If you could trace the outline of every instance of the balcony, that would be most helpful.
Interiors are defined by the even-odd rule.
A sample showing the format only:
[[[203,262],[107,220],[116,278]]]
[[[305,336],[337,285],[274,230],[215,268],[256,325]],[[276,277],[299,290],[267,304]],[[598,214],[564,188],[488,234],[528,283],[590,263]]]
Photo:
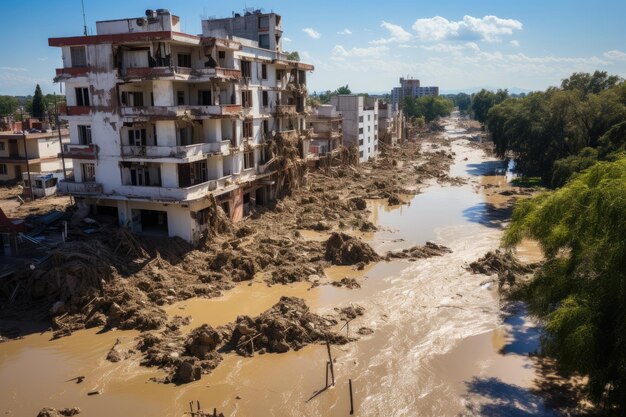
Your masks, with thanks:
[[[70,67],[66,68],[56,68],[56,76],[59,81],[61,81],[72,78],[77,77],[82,77],[87,75],[89,68],[87,67]]]
[[[65,112],[67,116],[74,116],[89,115],[91,110],[91,106],[67,106],[66,108],[66,112]]]
[[[294,105],[277,105],[275,109],[275,113],[277,117],[284,116],[292,116],[297,115],[296,106]]]
[[[135,159],[149,159],[164,158],[187,159],[192,159],[198,157],[203,157],[212,154],[220,155],[229,153],[229,149],[230,141],[228,141],[195,144],[183,146],[130,146],[126,145],[122,146],[122,156],[126,158]]]
[[[240,114],[241,110],[241,105],[231,104],[223,104],[225,105],[203,106],[162,106],[140,107],[121,107],[121,115],[125,117],[146,117],[173,118],[173,119],[187,115],[196,117],[207,116],[236,116]]]
[[[283,139],[288,140],[298,140],[299,138],[299,132],[296,130],[283,130],[285,131],[281,131],[277,132],[277,135],[280,135]]]
[[[97,158],[97,153],[98,149],[96,144],[63,144],[63,157],[73,159],[82,159],[93,160]]]
[[[339,139],[343,136],[341,131],[328,131],[326,132],[312,132],[311,135],[311,139],[314,140],[328,140]]]
[[[215,180],[210,180],[193,186],[182,188],[176,188],[141,186],[124,185],[115,189],[115,194],[120,194],[126,197],[147,199],[155,201],[190,201],[202,198],[206,196],[211,192],[228,186],[232,180],[232,176],[229,175]]]
[[[195,77],[200,78],[218,79],[225,80],[240,80],[242,76],[241,75],[241,71],[236,69],[226,68],[216,67],[218,68],[210,68],[194,69],[191,74]]]
[[[60,180],[57,186],[57,191],[62,194],[81,195],[99,195],[103,193],[102,184],[93,182],[76,182],[64,180]]]

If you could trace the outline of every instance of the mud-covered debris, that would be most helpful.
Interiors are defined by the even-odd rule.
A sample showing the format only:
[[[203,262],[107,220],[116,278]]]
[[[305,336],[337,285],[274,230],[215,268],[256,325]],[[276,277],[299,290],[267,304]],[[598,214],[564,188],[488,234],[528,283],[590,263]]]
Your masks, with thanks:
[[[372,328],[364,327],[360,327],[357,332],[360,335],[364,336],[369,335],[374,333],[374,330],[370,329]]]
[[[366,243],[356,238],[343,233],[334,232],[326,242],[325,259],[335,265],[354,265],[360,262],[366,263],[378,261],[380,258],[376,252]]]
[[[356,289],[361,288],[361,286],[355,278],[351,278],[345,277],[338,281],[334,281],[330,284],[336,287],[344,287],[350,289]]]
[[[487,253],[481,258],[469,264],[468,270],[475,274],[483,274],[487,275],[498,274],[499,288],[502,289],[514,285],[517,279],[527,274],[532,273],[538,264],[530,264],[526,265],[521,263],[510,251],[495,250]]]
[[[399,251],[393,252],[388,252],[386,256],[386,260],[395,259],[420,259],[438,256],[442,256],[447,253],[451,253],[453,251],[445,246],[428,241],[424,246],[417,246]]]
[[[253,352],[268,352],[283,353],[291,349],[298,350],[308,344],[328,340],[332,343],[339,344],[347,343],[348,339],[329,330],[338,322],[320,316],[311,312],[302,299],[291,297],[281,297],[279,302],[256,318],[241,316],[237,318],[229,345],[233,349],[242,355],[247,355]]]
[[[80,408],[76,407],[70,408],[58,409],[47,407],[41,410],[37,415],[37,417],[69,417],[77,415],[81,412]]]
[[[353,207],[357,210],[364,210],[367,208],[367,204],[365,199],[360,197],[354,197],[350,199],[350,203],[351,202]]]
[[[396,195],[395,194],[391,194],[387,199],[388,204],[391,206],[399,205],[403,204],[402,200]]]
[[[366,309],[358,305],[352,306],[353,305],[346,307],[340,309],[335,307],[335,309],[338,313],[341,320],[351,320],[363,315]]]
[[[122,351],[119,346],[121,344],[121,340],[118,338],[115,343],[109,351],[107,355],[106,359],[111,362],[118,362],[128,357],[129,353],[127,352]]]

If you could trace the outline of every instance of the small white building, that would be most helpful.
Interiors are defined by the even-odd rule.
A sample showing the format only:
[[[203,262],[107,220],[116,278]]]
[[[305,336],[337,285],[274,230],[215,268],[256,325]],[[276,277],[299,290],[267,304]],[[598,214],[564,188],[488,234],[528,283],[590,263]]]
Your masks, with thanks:
[[[61,173],[63,166],[60,156],[61,148],[58,131],[49,131],[51,132],[18,134],[10,133],[0,133],[0,181],[22,180],[22,174],[28,172]],[[66,129],[61,129],[61,141],[65,144],[70,142],[69,134]],[[66,160],[66,170],[71,171],[71,160]]]
[[[378,133],[378,100],[356,95],[340,95],[331,97],[331,103],[342,116],[343,120],[342,125],[343,140],[344,146],[349,146],[354,145],[358,148],[359,156],[359,162],[365,162],[378,155],[379,148]]]

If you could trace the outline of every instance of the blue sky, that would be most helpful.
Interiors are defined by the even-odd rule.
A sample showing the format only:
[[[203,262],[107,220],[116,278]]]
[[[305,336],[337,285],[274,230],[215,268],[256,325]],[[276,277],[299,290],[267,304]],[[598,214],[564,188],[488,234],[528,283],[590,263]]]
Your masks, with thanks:
[[[183,31],[197,35],[201,30],[201,18],[211,16],[224,17],[247,6],[272,10],[282,15],[286,49],[299,51],[303,60],[315,64],[316,70],[309,78],[309,91],[332,89],[347,84],[356,92],[380,92],[390,90],[402,75],[420,79],[423,85],[438,85],[444,91],[486,86],[531,89],[543,89],[551,85],[558,85],[561,79],[576,71],[604,70],[626,78],[626,1],[530,0],[522,1],[496,0],[380,1],[362,0],[358,2],[320,0],[304,2],[272,1],[253,3],[249,1],[214,2],[195,0],[176,1],[166,0],[84,0],[88,28],[95,31],[95,20],[142,16],[146,8],[166,8],[180,17]],[[82,20],[80,0],[4,0],[3,15],[9,17],[0,28],[0,94],[30,94],[38,82],[46,93],[59,89],[51,83],[56,68],[61,66],[60,50],[46,46],[48,37],[82,35]]]

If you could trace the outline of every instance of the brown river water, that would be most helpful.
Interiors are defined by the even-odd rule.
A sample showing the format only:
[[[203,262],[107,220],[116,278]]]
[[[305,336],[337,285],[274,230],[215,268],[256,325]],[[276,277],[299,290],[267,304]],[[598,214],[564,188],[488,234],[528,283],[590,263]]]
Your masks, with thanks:
[[[537,374],[528,353],[537,349],[538,327],[524,315],[523,306],[508,306],[501,303],[490,277],[468,273],[463,267],[498,246],[502,235],[506,198],[496,193],[507,188],[510,177],[503,163],[468,145],[467,139],[451,143],[456,156],[450,175],[467,178],[467,184],[459,186],[431,185],[410,200],[410,205],[391,207],[376,201],[371,204],[373,220],[381,230],[366,237],[379,253],[434,241],[452,248],[452,254],[413,262],[404,261],[382,262],[360,271],[340,266],[326,270],[329,280],[357,276],[363,288],[351,290],[324,285],[313,288],[307,283],[270,287],[259,281],[244,283],[216,299],[192,299],[169,306],[168,314],[194,317],[188,330],[206,322],[216,327],[234,320],[239,314],[256,315],[274,305],[282,295],[303,297],[312,310],[323,315],[336,307],[356,303],[366,308],[366,314],[350,324],[351,333],[363,325],[375,332],[347,345],[332,347],[337,385],[313,397],[325,384],[326,346],[312,345],[289,353],[257,355],[251,359],[228,354],[218,368],[195,383],[179,386],[154,383],[149,378],[163,375],[159,370],[140,367],[136,358],[110,364],[104,357],[118,337],[131,346],[136,332],[86,330],[52,342],[49,333],[36,334],[0,345],[0,416],[35,416],[42,407],[81,407],[81,416],[106,417],[114,416],[151,417],[181,416],[189,410],[189,401],[198,401],[205,410],[216,408],[227,416],[349,416],[348,378],[353,380],[355,416],[553,415],[531,391]],[[518,249],[518,255],[529,262],[541,257],[537,247],[528,241]],[[452,139],[463,135],[463,130],[456,127],[452,118],[445,132]],[[81,385],[69,380],[80,375],[86,377]],[[304,238],[316,239],[321,236],[308,232]],[[96,389],[100,395],[87,396]]]

